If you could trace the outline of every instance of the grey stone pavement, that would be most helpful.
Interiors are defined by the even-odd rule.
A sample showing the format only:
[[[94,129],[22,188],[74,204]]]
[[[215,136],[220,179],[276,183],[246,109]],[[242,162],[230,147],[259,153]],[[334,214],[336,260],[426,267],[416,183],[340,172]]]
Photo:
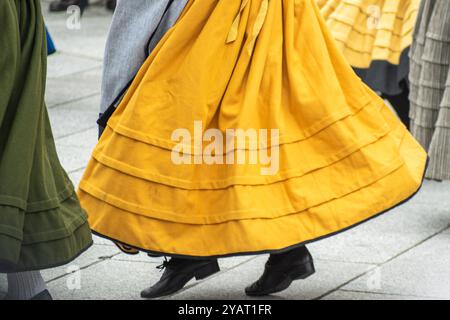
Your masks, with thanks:
[[[309,246],[315,260],[317,272],[307,280],[295,282],[289,289],[266,299],[450,299],[450,182],[437,182],[425,181],[423,188],[410,202],[356,228],[331,238],[314,243]],[[111,15],[98,4],[88,9],[82,21],[80,30],[71,30],[66,27],[67,15],[45,13],[46,22],[60,52],[49,57],[47,91],[46,98],[61,161],[76,185],[79,181],[97,138],[96,121],[98,110],[103,49]],[[163,259],[150,258],[143,254],[136,256],[128,256],[119,252],[111,242],[96,237],[95,245],[78,259],[66,266],[42,272],[55,299],[139,299],[140,290],[156,281],[162,274],[155,268]],[[243,288],[258,278],[262,271],[266,256],[246,256],[220,260],[221,272],[203,281],[189,283],[185,290],[167,299],[246,299]],[[0,276],[0,292],[6,290],[5,276]],[[43,7],[46,12],[46,0]]]

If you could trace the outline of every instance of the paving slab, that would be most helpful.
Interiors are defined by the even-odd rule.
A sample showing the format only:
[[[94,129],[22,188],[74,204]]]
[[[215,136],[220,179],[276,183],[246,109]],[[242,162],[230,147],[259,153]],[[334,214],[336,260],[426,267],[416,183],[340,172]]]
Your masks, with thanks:
[[[97,141],[97,135],[96,137],[97,128],[93,128],[61,139],[56,139],[56,146],[59,157],[62,165],[66,171],[70,173],[74,171],[80,171],[85,168],[91,156],[92,151]]]
[[[444,207],[450,208],[450,198],[449,194],[450,190],[450,181],[444,181],[440,182],[436,181],[425,180],[423,184],[423,188],[421,190],[411,201],[413,203],[420,203],[427,204],[440,203]]]
[[[413,296],[401,295],[391,295],[387,294],[359,292],[339,290],[323,298],[322,300],[432,300],[432,298],[424,297]]]
[[[69,174],[69,178],[70,178],[72,182],[76,189],[77,188],[78,188],[80,182],[85,170],[85,168],[82,168],[82,169],[70,172]]]
[[[103,262],[105,259],[109,259],[118,254],[119,250],[114,247],[97,245],[94,245],[79,257],[70,263],[66,265],[59,267],[45,270],[41,271],[42,276],[46,282],[50,282],[58,278],[70,276],[71,272],[78,270],[81,270],[97,263]],[[7,292],[7,281],[6,274],[0,274],[0,300],[3,294]]]
[[[56,52],[56,53],[48,57],[47,68],[47,78],[56,78],[94,69],[102,68],[102,62],[96,59],[85,58],[72,55],[66,53]]]
[[[86,269],[77,274],[78,278],[73,279],[68,276],[49,283],[49,287],[55,299],[60,300],[119,300],[140,299],[140,291],[154,283],[159,279],[161,273],[155,270],[154,264],[142,262],[135,262],[111,260],[105,260]]]
[[[98,129],[95,125],[95,127],[91,127],[83,131],[73,134],[68,135],[58,139],[56,139],[56,144],[63,146],[68,146],[84,148],[92,150],[98,142]]]
[[[79,257],[73,261],[66,265],[59,267],[45,270],[41,271],[43,276],[46,281],[51,281],[62,276],[70,274],[72,270],[84,269],[96,263],[98,263],[106,259],[109,259],[118,254],[119,254],[119,250],[116,248],[108,246],[94,245]]]
[[[66,146],[57,144],[56,146],[60,161],[63,167],[66,171],[70,173],[73,171],[79,171],[85,167],[90,158],[91,150],[84,148],[73,146]]]
[[[379,268],[380,286],[375,288],[367,289],[368,276],[364,276],[350,283],[342,288],[346,290],[381,293],[386,294],[419,296],[426,297],[446,299],[450,299],[450,234],[446,233],[442,233],[426,241],[414,248],[389,262],[383,265]]]
[[[95,5],[91,5],[85,12],[82,18],[78,19],[79,15],[76,15],[73,11],[57,13],[50,13],[47,9],[48,0],[43,6],[44,17],[47,25],[58,51],[65,53],[66,52],[83,57],[91,58],[101,60],[104,54],[104,49],[106,42],[106,35],[109,29],[112,17],[112,13],[106,10],[103,6]]]
[[[58,107],[49,109],[49,115],[52,127],[54,137],[57,139],[71,135],[75,133],[80,133],[87,130],[97,128],[98,111],[100,102],[100,95],[96,95],[91,97],[86,98],[73,102],[62,105]],[[95,138],[97,137],[95,132],[94,134]]]
[[[100,245],[111,246],[116,247],[113,243],[112,241],[108,240],[98,236],[94,235],[93,234],[93,239],[94,243]]]
[[[322,240],[314,243],[309,246],[314,255],[319,258],[341,261],[373,263],[378,264],[386,261],[430,236],[439,232],[446,228],[450,222],[450,206],[442,205],[442,201],[437,201],[425,204],[420,202],[411,201],[384,214],[352,229],[327,239]],[[450,192],[450,188],[446,190],[438,190],[443,195]],[[423,187],[423,192],[427,192],[427,190],[432,185],[428,184]],[[444,196],[440,196],[439,200],[443,200]],[[443,184],[439,189],[443,189]]]
[[[97,68],[91,70],[63,76],[56,78],[49,78],[47,79],[45,100],[48,108],[52,108],[70,102],[78,101],[88,97],[91,97],[100,94],[101,86],[101,68]]]

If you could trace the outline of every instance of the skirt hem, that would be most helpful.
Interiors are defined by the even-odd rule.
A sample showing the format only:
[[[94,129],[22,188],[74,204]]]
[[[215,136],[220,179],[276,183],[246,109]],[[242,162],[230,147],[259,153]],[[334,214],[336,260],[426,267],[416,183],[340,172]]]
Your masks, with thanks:
[[[420,191],[425,179],[425,172],[427,171],[429,163],[429,159],[428,156],[423,173],[421,182],[418,188],[414,193],[404,200],[385,210],[366,219],[334,232],[305,241],[280,249],[270,249],[257,251],[232,253],[220,255],[203,256],[199,256],[176,254],[167,253],[144,249],[116,240],[101,233],[94,230],[92,230],[92,234],[113,242],[117,242],[125,245],[129,247],[151,255],[173,257],[177,258],[196,259],[204,260],[205,258],[214,259],[241,256],[265,254],[274,254],[286,252],[299,247],[334,236],[354,228],[362,224],[378,217],[389,211],[406,203],[416,195]]]

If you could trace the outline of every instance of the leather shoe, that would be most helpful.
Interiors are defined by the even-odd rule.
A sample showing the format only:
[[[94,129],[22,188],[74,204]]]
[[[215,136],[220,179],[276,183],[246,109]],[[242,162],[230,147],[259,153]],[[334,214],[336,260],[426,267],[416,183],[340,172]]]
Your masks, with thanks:
[[[288,288],[294,280],[305,279],[315,273],[313,258],[305,246],[304,246],[279,254],[271,254],[265,266],[264,274],[254,283],[246,288],[245,291],[248,296],[261,296],[268,295],[282,291]]]
[[[200,280],[210,276],[220,270],[217,260],[196,260],[175,258],[171,258],[168,262],[167,259],[161,266],[157,266],[160,270],[166,269],[165,270],[160,280],[156,284],[151,287],[146,289],[141,292],[141,297],[149,299],[170,295],[180,290],[192,279]]]
[[[48,290],[45,290],[43,291],[32,298],[29,300],[53,300],[52,296],[51,295]]]

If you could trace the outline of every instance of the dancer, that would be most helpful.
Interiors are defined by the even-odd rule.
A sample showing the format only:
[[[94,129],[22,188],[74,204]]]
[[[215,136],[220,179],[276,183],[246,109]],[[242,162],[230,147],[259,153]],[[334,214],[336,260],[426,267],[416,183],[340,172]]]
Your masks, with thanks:
[[[316,0],[331,32],[336,41],[339,48],[360,78],[370,87],[390,102],[405,125],[409,126],[408,76],[409,72],[409,59],[408,55],[412,40],[412,36],[420,1],[416,0],[358,0],[354,1],[342,0]]]
[[[8,292],[7,299],[51,299],[39,270],[67,264],[91,246],[92,239],[85,212],[81,209],[72,184],[67,175],[59,163],[44,101],[44,92],[46,77],[46,61],[47,57],[46,34],[40,7],[40,0],[5,0],[0,2],[0,24],[3,31],[0,36],[4,49],[0,51],[0,66],[2,73],[0,80],[0,271],[8,274]]]
[[[202,279],[220,270],[216,258],[236,255],[271,253],[262,277],[246,289],[246,294],[254,296],[270,294],[286,289],[293,281],[305,278],[314,273],[313,259],[304,244],[338,233],[376,216],[409,199],[421,186],[427,155],[383,101],[356,76],[336,46],[314,0],[197,0],[189,2],[175,26],[169,30],[143,65],[107,124],[80,183],[79,195],[95,233],[139,250],[172,257],[161,266],[166,269],[159,282],[141,293],[147,299],[174,293],[193,278]]]
[[[430,163],[425,177],[436,180],[450,180],[450,2],[446,0],[431,1],[427,0],[422,2],[419,16],[414,35],[414,41],[410,52],[411,62],[410,82],[411,86],[410,98],[411,102],[411,132],[429,153]]]

